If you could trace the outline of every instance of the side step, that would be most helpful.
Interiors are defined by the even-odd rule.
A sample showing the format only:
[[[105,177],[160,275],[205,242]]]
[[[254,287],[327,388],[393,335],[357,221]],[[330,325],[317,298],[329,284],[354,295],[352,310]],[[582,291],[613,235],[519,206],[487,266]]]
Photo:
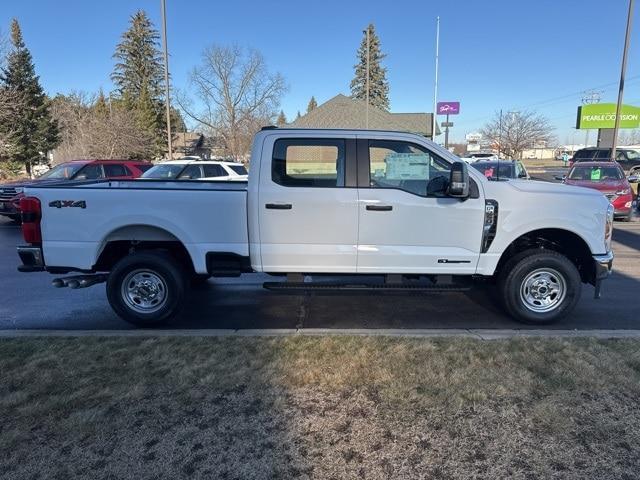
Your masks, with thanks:
[[[471,290],[471,286],[453,284],[415,285],[399,283],[373,284],[326,283],[300,282],[264,282],[262,288],[275,291],[308,291],[312,290],[321,291],[402,291],[425,292],[439,293],[454,292],[463,292]]]

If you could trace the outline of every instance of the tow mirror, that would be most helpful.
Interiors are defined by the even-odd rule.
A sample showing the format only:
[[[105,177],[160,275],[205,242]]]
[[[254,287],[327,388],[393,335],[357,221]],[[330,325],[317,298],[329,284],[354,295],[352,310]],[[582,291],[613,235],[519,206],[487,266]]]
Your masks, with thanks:
[[[452,164],[450,174],[450,178],[448,192],[448,196],[459,198],[468,198],[469,194],[469,177],[467,163],[459,161]]]

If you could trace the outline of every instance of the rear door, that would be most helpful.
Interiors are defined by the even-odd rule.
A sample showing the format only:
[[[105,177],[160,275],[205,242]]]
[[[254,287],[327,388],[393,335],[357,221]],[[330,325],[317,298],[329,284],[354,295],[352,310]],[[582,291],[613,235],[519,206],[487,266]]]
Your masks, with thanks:
[[[123,164],[111,163],[104,163],[103,166],[105,178],[120,179],[134,178],[134,176],[130,170]]]
[[[258,212],[262,269],[267,272],[308,272],[356,273],[358,222],[358,195],[355,171],[355,135],[326,135],[319,137],[302,135],[282,137],[275,135],[265,137],[260,172],[260,186],[256,208]]]
[[[204,179],[215,180],[229,180],[229,175],[226,171],[221,165],[217,164],[203,164],[202,166],[204,174]]]
[[[471,190],[476,198],[462,200],[428,192],[429,181],[438,182],[437,177],[449,178],[451,164],[422,145],[406,141],[366,138],[358,141],[359,167],[359,227],[357,272],[362,273],[445,273],[471,274],[475,273],[481,246],[485,206],[483,197],[476,184]],[[363,182],[362,173],[366,176]]]

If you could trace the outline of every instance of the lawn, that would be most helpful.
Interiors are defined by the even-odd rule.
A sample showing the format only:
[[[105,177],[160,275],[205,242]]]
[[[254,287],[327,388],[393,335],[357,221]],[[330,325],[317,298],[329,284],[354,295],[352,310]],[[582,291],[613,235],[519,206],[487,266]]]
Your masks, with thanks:
[[[0,477],[13,479],[124,478],[240,478],[574,478],[623,479],[640,478],[640,342],[633,340],[537,339],[482,341],[467,339],[399,339],[380,337],[294,337],[283,338],[229,337],[214,338],[29,338],[0,340]]]

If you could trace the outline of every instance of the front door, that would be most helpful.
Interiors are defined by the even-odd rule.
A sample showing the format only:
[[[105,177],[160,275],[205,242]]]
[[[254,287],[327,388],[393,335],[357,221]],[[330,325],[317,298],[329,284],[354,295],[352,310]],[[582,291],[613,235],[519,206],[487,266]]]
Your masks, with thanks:
[[[260,167],[260,182],[258,210],[262,270],[266,272],[290,272],[311,273],[315,272],[356,273],[358,218],[358,193],[355,182],[355,136],[311,138],[278,138],[274,136],[266,139],[263,148],[263,160]]]
[[[476,197],[463,200],[448,197],[434,187],[449,177],[450,163],[422,146],[407,141],[358,139],[358,155],[368,157],[367,161],[359,160],[359,165],[368,165],[368,183],[359,178],[359,227],[357,272],[362,273],[447,273],[470,274],[475,273],[480,251],[485,207],[482,193],[475,187]]]

